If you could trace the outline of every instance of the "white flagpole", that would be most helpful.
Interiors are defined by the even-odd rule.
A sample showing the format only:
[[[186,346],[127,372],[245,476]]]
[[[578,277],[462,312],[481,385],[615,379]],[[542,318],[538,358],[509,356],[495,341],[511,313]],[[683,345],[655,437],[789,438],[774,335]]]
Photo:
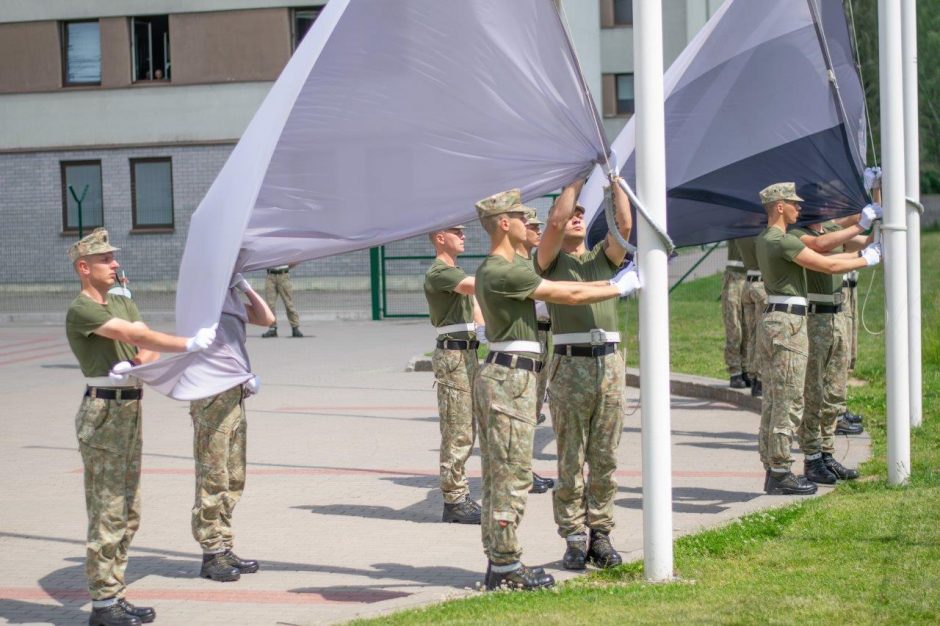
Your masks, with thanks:
[[[916,0],[902,0],[901,6],[902,18],[902,52],[903,74],[905,168],[905,193],[908,200],[906,220],[907,232],[907,271],[909,338],[909,368],[910,426],[916,427],[922,424],[922,363],[921,359],[920,214],[919,206],[920,195],[919,126],[917,60]]]
[[[651,581],[667,581],[673,578],[670,385],[669,376],[668,256],[664,242],[647,221],[641,217],[638,221],[638,262],[643,282],[639,300],[640,326],[640,341],[643,514],[645,577]],[[662,23],[662,8],[659,0],[634,0],[634,34],[636,129],[636,177],[638,198],[647,207],[651,219],[666,225],[666,191]]]
[[[883,227],[885,294],[885,325],[887,420],[887,467],[889,484],[898,485],[906,483],[910,474],[910,412],[908,344],[907,246],[905,212],[905,183],[902,54],[901,4],[897,0],[879,0],[879,52],[882,164],[884,173],[883,182],[884,222]]]

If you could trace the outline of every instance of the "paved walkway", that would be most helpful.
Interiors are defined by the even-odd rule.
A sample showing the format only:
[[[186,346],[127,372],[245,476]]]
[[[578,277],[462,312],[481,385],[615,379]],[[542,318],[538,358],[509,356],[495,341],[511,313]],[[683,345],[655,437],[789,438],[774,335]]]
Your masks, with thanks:
[[[471,593],[485,568],[478,528],[439,523],[442,502],[436,487],[438,429],[431,373],[402,371],[409,358],[430,346],[431,332],[426,321],[348,322],[305,324],[308,339],[261,340],[257,329],[248,343],[256,369],[264,381],[261,394],[249,401],[249,475],[246,493],[234,516],[238,553],[262,561],[262,571],[234,583],[215,583],[198,578],[199,553],[188,526],[194,484],[188,405],[150,393],[145,400],[143,524],[131,548],[129,600],[157,607],[159,624],[313,624],[338,622]],[[81,467],[72,423],[82,388],[82,380],[59,327],[1,327],[0,332],[0,400],[6,411],[0,423],[0,555],[0,624],[79,624],[88,618],[83,569],[85,522]],[[788,501],[761,495],[763,475],[756,454],[757,415],[728,405],[678,397],[673,402],[674,527],[677,535],[718,524],[748,512]],[[641,558],[642,542],[639,410],[626,417],[621,449],[614,543],[628,559]],[[563,544],[552,525],[550,495],[532,495],[521,531],[526,563],[544,565],[558,577]],[[551,428],[544,424],[536,433],[535,469],[542,475],[555,476],[555,450]],[[852,466],[868,454],[867,438],[839,439],[838,456]],[[480,494],[479,461],[476,453],[470,464],[473,494]]]

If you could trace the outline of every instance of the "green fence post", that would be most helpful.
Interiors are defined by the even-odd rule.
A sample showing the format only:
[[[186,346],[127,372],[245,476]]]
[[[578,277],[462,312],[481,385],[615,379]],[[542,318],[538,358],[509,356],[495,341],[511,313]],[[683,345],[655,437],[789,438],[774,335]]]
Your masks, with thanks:
[[[370,280],[371,292],[372,314],[372,320],[376,321],[381,320],[380,283],[382,279],[380,268],[379,255],[379,247],[374,247],[370,249]]]

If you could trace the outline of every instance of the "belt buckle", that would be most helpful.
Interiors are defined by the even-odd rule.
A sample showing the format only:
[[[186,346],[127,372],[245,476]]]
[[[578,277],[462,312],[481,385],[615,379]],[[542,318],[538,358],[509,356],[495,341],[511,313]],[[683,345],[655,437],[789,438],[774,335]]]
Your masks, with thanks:
[[[89,386],[88,389],[88,395],[93,399],[97,399],[97,387],[93,387]]]
[[[836,306],[843,304],[844,299],[841,291],[833,295],[833,305]]]
[[[604,330],[598,329],[591,329],[590,334],[590,342],[592,346],[598,346],[602,345],[606,343],[606,334]]]

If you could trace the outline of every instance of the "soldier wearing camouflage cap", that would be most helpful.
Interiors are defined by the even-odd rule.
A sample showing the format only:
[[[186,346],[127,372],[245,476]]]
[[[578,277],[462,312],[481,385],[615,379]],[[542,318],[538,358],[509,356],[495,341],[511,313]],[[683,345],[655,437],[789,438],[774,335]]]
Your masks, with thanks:
[[[614,476],[617,466],[616,454],[621,437],[623,416],[624,362],[618,348],[620,337],[616,299],[587,304],[549,302],[554,350],[549,369],[549,400],[558,452],[558,485],[553,494],[554,517],[559,535],[565,540],[566,549],[562,558],[565,569],[584,570],[588,561],[601,568],[614,567],[623,561],[608,537],[614,526],[613,505],[618,486]],[[583,207],[569,202],[555,202],[535,259],[537,272],[545,278],[586,283],[609,280],[624,262],[627,251],[611,233],[589,250],[585,245],[586,229]],[[622,238],[629,238],[632,227],[629,199],[616,181],[612,186],[615,216]],[[585,465],[591,467],[585,482]]]
[[[75,421],[79,448],[83,460],[88,524],[85,570],[93,607],[89,623],[93,626],[132,626],[155,620],[155,612],[150,607],[136,607],[125,600],[125,571],[128,561],[128,548],[140,522],[141,414],[142,389],[137,379],[127,373],[133,366],[155,360],[160,353],[205,350],[215,339],[215,327],[202,329],[194,337],[186,338],[153,331],[142,322],[136,305],[128,298],[108,292],[117,281],[116,271],[119,265],[113,254],[119,249],[111,244],[106,229],[97,229],[70,247],[68,256],[81,282],[81,292],[71,303],[66,315],[67,339],[85,377],[86,389]]]
[[[844,253],[825,256],[805,244],[797,235],[787,232],[787,228],[798,221],[803,200],[796,192],[795,182],[783,182],[768,186],[758,194],[768,218],[768,227],[756,237],[755,250],[767,295],[767,302],[758,331],[758,346],[763,388],[761,419],[758,440],[760,457],[766,471],[764,489],[770,495],[808,495],[816,492],[816,485],[803,476],[796,476],[790,470],[793,459],[790,451],[795,428],[801,427],[804,410],[804,388],[809,350],[806,318],[809,308],[805,269],[824,274],[836,274],[876,264],[882,259],[879,244],[874,244],[857,253]],[[807,469],[814,462],[807,456]]]
[[[639,282],[634,272],[621,272],[605,283],[556,282],[543,279],[536,274],[531,261],[516,253],[526,235],[526,206],[522,203],[519,189],[494,194],[476,203],[477,213],[491,240],[490,253],[476,272],[475,290],[485,321],[491,350],[473,382],[473,404],[478,424],[483,474],[482,525],[483,546],[488,559],[485,587],[490,590],[502,587],[530,590],[554,585],[554,578],[539,568],[531,569],[522,564],[517,529],[525,511],[527,493],[531,485],[537,378],[543,366],[540,356],[534,300],[565,304],[588,304],[617,297],[633,291]],[[573,205],[584,181],[579,180],[564,189],[555,202]]]

